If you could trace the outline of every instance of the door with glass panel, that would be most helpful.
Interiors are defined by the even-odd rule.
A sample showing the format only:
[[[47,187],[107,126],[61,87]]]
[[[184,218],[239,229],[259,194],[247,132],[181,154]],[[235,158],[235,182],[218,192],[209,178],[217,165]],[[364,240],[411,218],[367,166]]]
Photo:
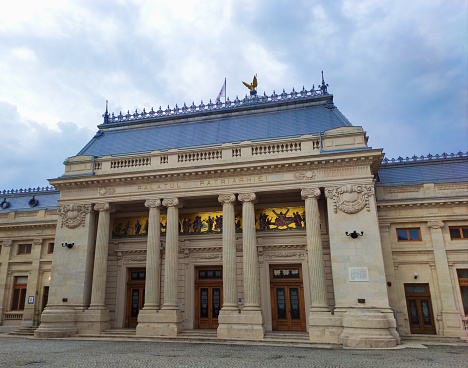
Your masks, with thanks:
[[[132,328],[136,327],[138,323],[138,317],[139,311],[143,308],[145,296],[145,283],[146,273],[145,269],[128,269],[127,286],[126,306],[125,321],[125,327]]]
[[[410,327],[411,334],[436,334],[430,292],[428,284],[405,284],[405,291]]]
[[[304,296],[302,276],[302,269],[300,265],[295,265],[277,266],[275,265],[270,267],[270,288],[272,304],[272,329],[278,331],[306,331],[305,309],[304,302]]]
[[[196,268],[195,297],[195,328],[202,329],[216,329],[218,326],[218,318],[219,312],[222,307],[223,296],[222,293],[222,267],[202,267]]]

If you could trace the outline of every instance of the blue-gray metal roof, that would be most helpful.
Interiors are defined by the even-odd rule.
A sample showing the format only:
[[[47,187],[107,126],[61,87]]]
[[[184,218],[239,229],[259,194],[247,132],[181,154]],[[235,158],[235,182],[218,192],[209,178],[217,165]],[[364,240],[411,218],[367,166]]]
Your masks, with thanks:
[[[0,192],[0,213],[3,213],[15,211],[22,211],[29,210],[33,211],[41,209],[47,209],[56,208],[58,205],[58,200],[60,196],[59,192],[54,189],[44,191],[31,191],[25,190],[20,192],[19,190],[13,191],[6,191]],[[36,202],[32,201],[34,195],[34,201],[38,201]],[[32,206],[35,202],[37,204]],[[7,202],[7,204],[3,203]]]
[[[378,183],[384,185],[394,185],[415,184],[443,182],[468,182],[468,156],[460,153],[455,157],[431,159],[424,158],[424,160],[414,162],[388,163],[382,164],[378,172]]]
[[[333,104],[333,95],[327,95],[313,98],[304,98],[293,101],[257,104],[252,104],[246,108],[238,107],[224,108],[217,111],[202,114],[198,113],[189,114],[164,119],[144,120],[121,122],[113,119],[111,123],[99,125],[100,131],[78,154],[95,156],[114,155],[180,148],[186,148],[237,142],[251,140],[275,139],[310,134],[316,134],[339,127],[352,125]]]

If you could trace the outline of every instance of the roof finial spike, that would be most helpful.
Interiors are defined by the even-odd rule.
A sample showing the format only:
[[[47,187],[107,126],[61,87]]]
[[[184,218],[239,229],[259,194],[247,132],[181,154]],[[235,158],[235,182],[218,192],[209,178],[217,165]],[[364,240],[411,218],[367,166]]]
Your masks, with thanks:
[[[104,120],[104,124],[108,123],[109,121],[108,105],[108,100],[106,100],[106,108],[104,116],[103,114]]]
[[[327,90],[328,84],[325,83],[323,73],[323,69],[321,73],[322,75],[322,83],[320,87],[320,91],[321,90],[323,95],[324,95],[328,94]]]

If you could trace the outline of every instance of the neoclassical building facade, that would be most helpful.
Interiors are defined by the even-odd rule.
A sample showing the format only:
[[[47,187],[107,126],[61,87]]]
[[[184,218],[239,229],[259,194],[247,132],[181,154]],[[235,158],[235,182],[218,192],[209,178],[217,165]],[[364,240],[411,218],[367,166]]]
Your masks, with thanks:
[[[241,100],[187,106],[115,115],[106,112],[98,132],[76,156],[66,159],[64,175],[50,181],[54,188],[4,192],[0,212],[0,328],[37,327],[35,337],[65,337],[83,334],[100,334],[110,329],[133,328],[137,336],[176,336],[188,330],[216,330],[219,339],[263,339],[267,334],[285,331],[304,332],[312,342],[327,342],[352,347],[392,347],[400,343],[400,335],[423,334],[467,338],[468,292],[468,159],[466,153],[392,160],[385,159],[381,149],[369,148],[363,127],[353,126],[334,105],[325,83],[316,90],[258,96],[255,92]]]

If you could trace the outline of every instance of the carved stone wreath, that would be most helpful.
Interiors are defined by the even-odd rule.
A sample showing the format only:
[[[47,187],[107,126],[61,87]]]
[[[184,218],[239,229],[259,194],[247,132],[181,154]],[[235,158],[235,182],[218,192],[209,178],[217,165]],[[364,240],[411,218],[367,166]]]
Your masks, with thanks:
[[[333,205],[334,213],[337,213],[338,209],[343,212],[349,214],[354,214],[359,212],[365,208],[370,212],[369,197],[374,194],[372,186],[356,185],[349,184],[339,187],[326,189],[326,196],[333,201]]]
[[[61,227],[65,226],[70,229],[78,227],[80,225],[84,226],[85,215],[91,212],[91,205],[64,205],[58,207],[58,213],[61,217]]]

